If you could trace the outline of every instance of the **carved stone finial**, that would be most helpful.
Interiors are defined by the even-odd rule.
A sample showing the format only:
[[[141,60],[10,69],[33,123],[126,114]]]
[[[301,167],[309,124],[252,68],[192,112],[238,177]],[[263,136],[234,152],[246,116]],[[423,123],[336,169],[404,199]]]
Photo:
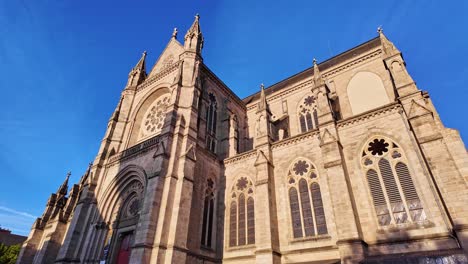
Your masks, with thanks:
[[[177,38],[178,29],[175,27],[172,34],[172,38]]]
[[[200,16],[198,13],[195,15],[196,20],[199,20]]]
[[[141,54],[144,56],[148,55],[147,54],[147,51],[146,50]]]
[[[66,176],[68,179],[71,175],[71,171],[68,171]]]
[[[377,28],[377,32],[380,34],[384,33],[383,32],[383,29],[381,25]]]
[[[317,61],[316,58],[313,58],[313,64],[314,66],[317,65]]]
[[[260,85],[261,90],[264,90],[264,84],[262,82]]]

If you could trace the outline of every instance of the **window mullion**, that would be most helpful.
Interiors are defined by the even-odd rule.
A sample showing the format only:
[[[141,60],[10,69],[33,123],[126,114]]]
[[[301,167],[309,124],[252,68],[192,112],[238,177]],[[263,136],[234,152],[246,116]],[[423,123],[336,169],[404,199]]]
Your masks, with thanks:
[[[304,218],[302,210],[302,198],[300,194],[299,184],[295,184],[297,185],[297,191],[299,206],[300,217],[301,225],[302,236],[300,237],[305,237],[305,229]],[[296,179],[296,182],[298,182],[298,179]]]
[[[401,199],[405,209],[407,216],[407,220],[408,218],[410,222],[413,222],[413,220],[410,213],[409,208],[407,204],[407,199],[403,191],[403,189],[401,185],[400,180],[396,171],[395,167],[391,162],[391,169],[394,175],[395,180],[397,184],[397,187],[402,198],[403,199]]]
[[[315,215],[314,204],[314,203],[311,190],[311,183],[310,181],[310,185],[308,181],[308,185],[307,188],[310,201],[311,210],[314,223],[313,225],[315,233],[313,234],[318,235],[317,223]]]
[[[380,169],[377,165],[377,167],[375,171],[377,172],[380,183],[382,187],[382,191],[384,194],[385,199],[387,207],[388,211],[389,209],[389,214],[391,218],[391,223],[395,224],[396,222],[393,215],[393,211],[391,205],[387,192],[387,189],[384,183],[382,174]],[[377,162],[376,162],[377,164],[379,163]]]

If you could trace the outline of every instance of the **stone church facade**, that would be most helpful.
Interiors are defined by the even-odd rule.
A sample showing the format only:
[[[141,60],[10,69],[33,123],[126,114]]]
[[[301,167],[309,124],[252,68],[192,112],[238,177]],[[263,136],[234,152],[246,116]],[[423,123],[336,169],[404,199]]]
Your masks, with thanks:
[[[319,64],[314,59],[313,66],[266,89],[262,85],[259,92],[241,100],[206,66],[202,58],[203,38],[197,15],[182,42],[178,42],[176,29],[152,70],[146,72],[146,52],[128,75],[128,82],[110,119],[97,156],[79,182],[69,188],[68,178],[49,199],[43,215],[36,220],[18,258],[18,263],[351,263],[397,263],[403,259],[409,263],[468,262],[464,253],[468,248],[468,158],[466,149],[457,131],[444,127],[427,92],[421,91],[408,73],[401,53],[380,30],[377,37]]]

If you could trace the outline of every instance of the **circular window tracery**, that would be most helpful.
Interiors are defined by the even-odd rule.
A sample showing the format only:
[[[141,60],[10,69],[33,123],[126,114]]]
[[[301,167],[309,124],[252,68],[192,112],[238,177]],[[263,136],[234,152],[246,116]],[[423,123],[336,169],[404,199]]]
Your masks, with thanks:
[[[388,152],[389,143],[386,142],[385,139],[381,138],[382,139],[375,139],[371,142],[370,142],[368,147],[367,150],[371,152],[371,154],[375,156],[376,155],[381,156],[385,153]]]
[[[136,216],[139,211],[140,207],[140,202],[137,196],[135,196],[131,198],[131,199],[128,203],[125,212],[125,218],[131,218],[135,216]]]
[[[167,106],[169,105],[169,95],[164,95],[157,99],[152,104],[148,109],[144,116],[144,119],[141,125],[140,131],[140,139],[147,137],[151,135],[154,135],[160,132],[163,126],[164,120],[165,119]]]

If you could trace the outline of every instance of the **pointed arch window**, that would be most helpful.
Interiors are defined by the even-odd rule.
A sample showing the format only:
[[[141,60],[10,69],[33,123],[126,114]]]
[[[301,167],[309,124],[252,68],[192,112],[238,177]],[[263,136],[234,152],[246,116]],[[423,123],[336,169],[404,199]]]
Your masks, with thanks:
[[[207,140],[206,145],[207,143],[207,147],[210,151],[215,152],[216,148],[216,138],[217,116],[217,102],[215,97],[214,94],[210,93],[208,97],[208,105],[206,113],[206,131],[207,137],[206,135]]]
[[[317,109],[316,100],[314,96],[310,95],[304,99],[299,107],[299,112],[298,112],[300,127],[302,133],[318,128],[318,120]]]
[[[305,160],[299,159],[292,166],[289,172],[288,179],[289,191],[288,189],[292,229],[294,238],[311,237],[318,235],[324,235],[328,233],[325,214],[320,188],[318,181],[318,175],[314,166],[309,162]]]
[[[215,209],[215,197],[214,192],[215,194],[214,181],[208,178],[206,186],[204,204],[203,217],[202,228],[201,245],[212,249],[213,241],[213,236]]]
[[[366,173],[366,177],[377,218],[377,221],[380,226],[386,226],[394,224],[400,224],[425,221],[426,217],[407,165],[407,159],[403,152],[395,142],[385,137],[375,137],[366,144],[361,156],[361,164]]]
[[[232,188],[231,191],[231,200],[229,212],[229,246],[233,247],[247,245],[255,243],[255,219],[254,196],[253,198],[254,191],[252,182],[246,177],[240,177]]]

